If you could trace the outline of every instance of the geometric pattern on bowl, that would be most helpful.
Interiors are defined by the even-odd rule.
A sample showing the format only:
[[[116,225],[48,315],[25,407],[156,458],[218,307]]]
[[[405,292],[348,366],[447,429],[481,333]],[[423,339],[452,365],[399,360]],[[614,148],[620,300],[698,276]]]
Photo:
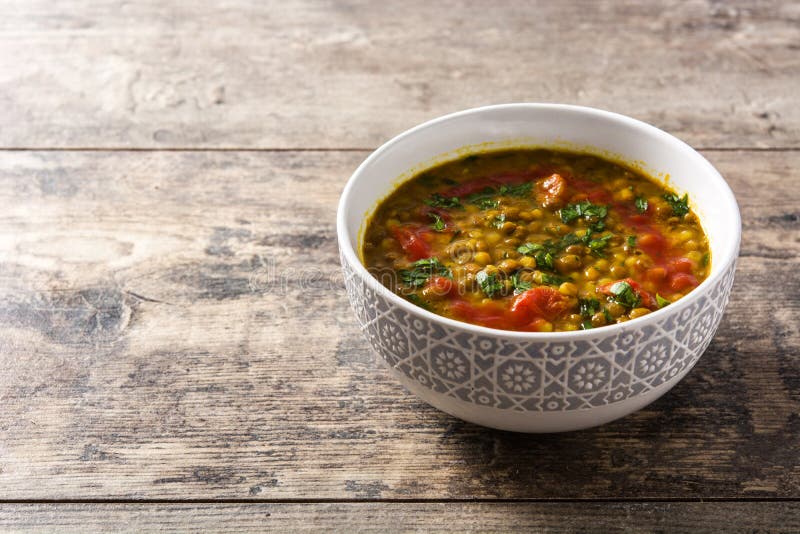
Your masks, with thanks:
[[[362,331],[371,345],[390,366],[424,387],[473,404],[524,412],[562,411],[579,410],[615,403],[643,394],[664,383],[695,364],[710,342],[722,317],[732,287],[735,268],[734,261],[712,289],[679,314],[668,314],[657,323],[603,336],[600,328],[595,339],[562,342],[512,341],[456,330],[402,310],[371,289],[348,265],[342,257],[345,285],[350,302]]]

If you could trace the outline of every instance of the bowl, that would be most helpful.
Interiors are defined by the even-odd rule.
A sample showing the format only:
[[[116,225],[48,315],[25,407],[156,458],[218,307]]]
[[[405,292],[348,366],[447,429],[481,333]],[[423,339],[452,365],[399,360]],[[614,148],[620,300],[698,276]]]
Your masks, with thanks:
[[[711,164],[687,144],[649,124],[615,113],[578,106],[522,103],[475,108],[434,119],[398,135],[373,152],[356,170],[344,188],[337,212],[337,232],[346,290],[362,332],[399,382],[430,405],[461,419],[484,426],[519,432],[552,432],[576,430],[606,423],[638,410],[665,394],[689,372],[708,346],[720,322],[732,286],[741,233],[740,213],[731,189]],[[392,293],[368,272],[359,256],[365,222],[380,201],[400,183],[422,169],[476,150],[531,146],[577,150],[620,161],[639,168],[682,194],[686,191],[709,239],[712,261],[710,274],[699,286],[679,301],[645,316],[623,323],[585,331],[542,333],[505,331],[468,324],[433,314]]]

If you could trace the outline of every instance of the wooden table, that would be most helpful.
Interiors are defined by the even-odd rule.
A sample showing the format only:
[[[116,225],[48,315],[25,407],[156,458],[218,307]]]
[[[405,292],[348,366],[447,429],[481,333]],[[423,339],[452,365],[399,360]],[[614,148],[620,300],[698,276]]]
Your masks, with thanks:
[[[482,530],[635,530],[800,529],[800,173],[800,5],[796,2],[501,2],[320,2],[152,2],[19,0],[5,3],[0,27],[0,529],[114,530],[191,529]],[[730,182],[741,205],[744,231],[736,285],[719,333],[695,369],[669,394],[643,411],[598,429],[560,435],[519,435],[478,428],[427,407],[391,379],[358,331],[342,288],[334,228],[336,202],[347,177],[375,146],[410,126],[448,112],[484,104],[516,101],[555,101],[589,105],[629,114],[670,131],[701,150]]]

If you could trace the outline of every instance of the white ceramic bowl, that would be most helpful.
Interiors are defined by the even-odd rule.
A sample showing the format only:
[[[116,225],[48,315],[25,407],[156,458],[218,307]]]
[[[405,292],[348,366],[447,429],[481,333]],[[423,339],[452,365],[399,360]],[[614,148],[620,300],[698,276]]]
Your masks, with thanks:
[[[708,346],[718,326],[732,286],[741,230],[738,206],[729,186],[707,160],[680,140],[648,124],[620,115],[590,108],[548,104],[510,104],[473,109],[441,117],[404,132],[377,149],[359,166],[345,187],[338,207],[337,226],[341,258],[348,295],[364,334],[401,383],[431,405],[464,420],[494,428],[525,432],[557,432],[591,427],[622,417],[656,400],[685,376]],[[519,146],[534,146],[575,149],[638,164],[652,176],[665,180],[679,193],[689,192],[691,206],[700,218],[710,242],[712,261],[710,276],[686,297],[660,310],[629,322],[586,331],[545,333],[511,332],[472,325],[435,315],[392,293],[368,273],[359,257],[364,222],[378,204],[401,181],[429,165],[458,157],[478,145],[483,149]]]

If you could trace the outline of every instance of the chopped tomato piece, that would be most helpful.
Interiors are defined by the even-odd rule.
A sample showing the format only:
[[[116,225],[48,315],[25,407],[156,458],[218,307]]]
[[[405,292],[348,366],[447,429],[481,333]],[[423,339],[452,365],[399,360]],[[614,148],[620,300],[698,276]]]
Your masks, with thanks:
[[[693,275],[681,272],[677,272],[670,276],[670,288],[674,291],[680,291],[688,288],[692,288],[698,286],[698,282]]]
[[[540,182],[537,187],[538,191],[537,200],[545,207],[555,206],[562,203],[567,191],[567,182],[560,174],[554,173]]]
[[[425,234],[430,234],[430,232],[417,225],[405,225],[392,228],[392,232],[410,260],[415,261],[426,258],[431,257],[431,248],[425,238]]]
[[[648,269],[646,276],[647,280],[656,283],[663,281],[666,277],[667,273],[666,269],[662,267],[657,266],[652,268]]]
[[[692,261],[688,258],[682,257],[681,258],[677,258],[670,261],[667,267],[668,271],[672,273],[682,273],[691,274],[694,266]]]
[[[569,186],[578,192],[576,196],[582,196],[582,200],[588,200],[596,204],[609,204],[612,199],[610,192],[605,189],[601,184],[592,181],[579,178],[575,176],[570,176],[565,179]]]
[[[513,326],[509,320],[506,310],[494,303],[475,305],[465,300],[457,299],[450,302],[450,309],[456,317],[471,323],[492,328],[507,329]]]
[[[589,192],[587,196],[590,201],[596,204],[608,204],[612,198],[611,194],[607,191],[600,189],[596,189],[593,191]]]
[[[646,253],[655,259],[660,258],[663,254],[667,246],[667,242],[663,235],[658,230],[654,230],[640,236],[637,240],[637,246]]]
[[[531,322],[537,318],[543,318],[551,321],[557,318],[566,311],[568,304],[563,295],[553,288],[547,287],[537,287],[528,290],[518,295],[512,304],[510,311],[513,318],[520,324],[526,324]]]
[[[648,224],[652,221],[649,216],[645,214],[631,214],[627,219],[629,224],[642,225]]]
[[[453,294],[457,289],[457,285],[452,279],[441,276],[431,276],[427,283],[428,287],[438,296],[444,296]]]

